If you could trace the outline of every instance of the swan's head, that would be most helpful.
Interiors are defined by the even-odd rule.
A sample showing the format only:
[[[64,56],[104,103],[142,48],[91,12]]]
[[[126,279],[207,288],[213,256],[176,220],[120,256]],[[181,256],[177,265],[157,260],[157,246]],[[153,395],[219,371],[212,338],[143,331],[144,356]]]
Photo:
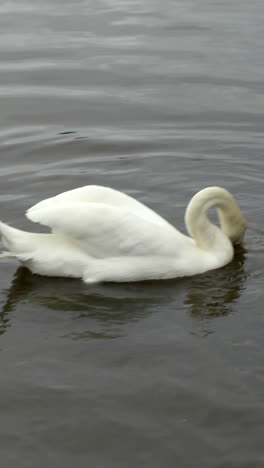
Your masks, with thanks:
[[[239,209],[238,208],[239,211],[230,216],[227,215],[222,217],[220,213],[221,225],[221,227],[223,231],[227,236],[230,240],[234,246],[239,245],[242,243],[244,236],[245,231],[247,227],[247,223],[245,219],[241,213]]]
[[[222,197],[220,200],[218,205],[216,205],[220,221],[222,231],[225,233],[232,243],[234,245],[238,245],[242,243],[244,236],[245,231],[247,227],[247,223],[236,201],[230,193],[224,189],[222,189]]]

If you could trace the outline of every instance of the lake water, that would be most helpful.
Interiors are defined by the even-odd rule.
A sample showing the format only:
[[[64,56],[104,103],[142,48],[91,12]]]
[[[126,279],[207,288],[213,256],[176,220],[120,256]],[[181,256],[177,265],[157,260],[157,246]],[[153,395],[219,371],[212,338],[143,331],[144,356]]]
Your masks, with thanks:
[[[225,268],[188,279],[159,282],[87,286],[76,280],[37,277],[10,260],[1,259],[0,366],[1,371],[0,402],[1,413],[0,453],[1,467],[156,468],[259,468],[264,466],[263,275],[264,271],[263,210],[264,85],[263,30],[264,0],[245,1],[175,0],[97,0],[69,1],[11,0],[1,2],[0,11],[0,149],[1,153],[0,180],[1,219],[15,226],[30,230],[41,230],[24,218],[24,211],[37,201],[65,190],[88,184],[107,185],[126,192],[152,207],[184,232],[184,209],[193,193],[208,185],[223,185],[235,195],[249,224],[244,246],[237,251],[234,261]]]

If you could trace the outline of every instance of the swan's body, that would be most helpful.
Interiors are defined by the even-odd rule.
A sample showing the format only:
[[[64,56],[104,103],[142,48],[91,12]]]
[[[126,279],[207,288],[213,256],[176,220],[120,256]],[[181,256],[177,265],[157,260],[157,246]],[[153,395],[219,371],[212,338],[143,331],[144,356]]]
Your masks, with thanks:
[[[17,258],[35,273],[50,276],[61,276],[81,278],[87,283],[111,281],[137,281],[151,279],[162,279],[193,275],[224,266],[232,260],[234,252],[232,243],[239,243],[243,236],[246,223],[235,200],[227,190],[217,187],[209,187],[198,192],[191,200],[186,210],[185,219],[187,229],[191,237],[185,236],[151,209],[125,194],[109,188],[96,186],[87,186],[61,194],[43,201],[30,208],[26,214],[30,220],[48,226],[52,232],[47,234],[38,234],[21,231],[0,222],[0,234],[4,245],[8,252],[4,254]],[[216,207],[220,219],[221,229],[211,223],[206,215],[209,207]]]

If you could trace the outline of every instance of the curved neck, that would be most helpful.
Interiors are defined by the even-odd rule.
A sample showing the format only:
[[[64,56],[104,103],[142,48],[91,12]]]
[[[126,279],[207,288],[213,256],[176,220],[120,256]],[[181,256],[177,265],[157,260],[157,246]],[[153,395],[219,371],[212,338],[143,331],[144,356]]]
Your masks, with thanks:
[[[218,187],[208,187],[197,193],[191,200],[186,210],[185,217],[186,228],[198,247],[208,250],[213,249],[217,246],[221,248],[219,244],[222,244],[229,240],[234,244],[239,243],[242,239],[246,227],[246,223],[236,202],[230,193],[225,189]],[[207,215],[208,210],[213,207],[216,207],[221,227],[221,230],[216,226],[212,224]]]

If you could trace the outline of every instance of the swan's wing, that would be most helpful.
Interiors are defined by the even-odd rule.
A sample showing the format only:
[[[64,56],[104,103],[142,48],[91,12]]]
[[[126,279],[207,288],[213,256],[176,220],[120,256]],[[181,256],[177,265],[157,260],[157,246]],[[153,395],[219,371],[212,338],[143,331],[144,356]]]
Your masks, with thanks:
[[[100,203],[114,207],[122,208],[139,215],[147,219],[160,225],[168,225],[169,223],[152,210],[132,197],[119,191],[107,187],[90,185],[92,186],[86,186],[65,192],[58,195],[44,200],[38,203],[29,209],[27,213],[29,217],[32,212],[41,208],[49,208],[62,203],[83,203],[87,204],[94,203]]]
[[[180,249],[187,238],[182,234],[171,226],[160,226],[149,221],[123,208],[119,208],[99,203],[62,203],[52,206],[44,207],[28,212],[27,216],[31,221],[40,223],[51,228],[55,232],[62,234],[69,238],[82,248],[90,255],[99,258],[126,256],[151,255],[175,255],[175,250]]]

